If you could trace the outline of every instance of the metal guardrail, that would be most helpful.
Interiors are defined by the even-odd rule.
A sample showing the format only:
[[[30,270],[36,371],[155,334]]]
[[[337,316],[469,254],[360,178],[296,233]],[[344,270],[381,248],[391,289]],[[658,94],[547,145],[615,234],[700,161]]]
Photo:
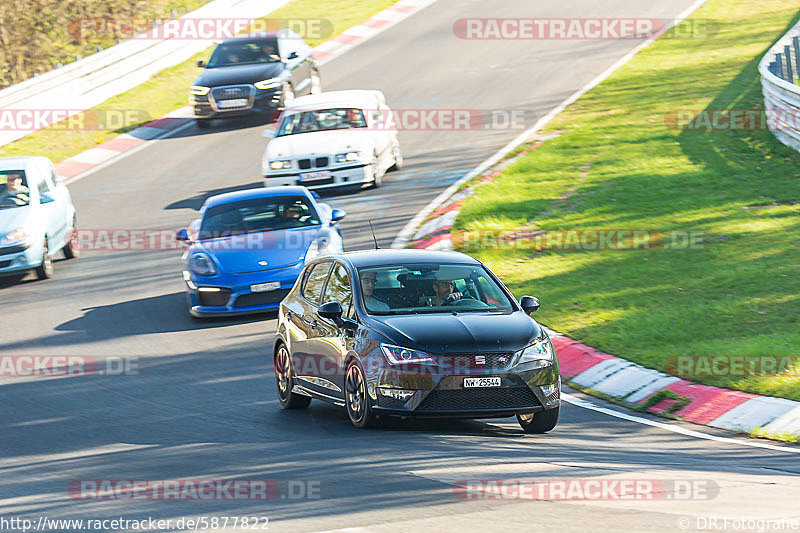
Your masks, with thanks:
[[[55,109],[78,111],[89,109],[116,95],[126,91],[144,82],[159,71],[178,64],[213,44],[213,40],[181,40],[175,39],[153,40],[130,39],[90,56],[49,72],[18,83],[0,91],[0,109],[51,110]],[[215,0],[180,18],[254,18],[263,16],[285,4],[289,0]],[[1,130],[0,135],[0,146],[7,144],[37,130]]]
[[[800,23],[798,23],[777,42],[765,55],[759,64],[765,107],[768,117],[767,123],[770,129],[780,142],[800,152],[800,92],[800,34]]]

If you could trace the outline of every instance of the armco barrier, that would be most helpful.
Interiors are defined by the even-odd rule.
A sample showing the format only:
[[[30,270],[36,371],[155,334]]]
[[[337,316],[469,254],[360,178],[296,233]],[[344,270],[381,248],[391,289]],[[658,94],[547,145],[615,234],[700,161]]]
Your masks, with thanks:
[[[54,108],[76,110],[90,109],[109,98],[139,85],[161,70],[178,64],[213,44],[213,40],[188,40],[184,39],[146,40],[131,39],[65,66],[16,84],[0,91],[0,109],[48,110]],[[289,0],[215,0],[180,18],[255,18],[263,16],[285,4]],[[0,130],[0,147],[32,132],[24,130]],[[185,90],[188,96],[188,86]]]
[[[764,56],[759,65],[766,111],[777,119],[768,121],[770,128],[775,136],[784,144],[800,151],[800,132],[796,124],[796,118],[800,112],[800,49],[800,23],[798,23],[773,46]]]

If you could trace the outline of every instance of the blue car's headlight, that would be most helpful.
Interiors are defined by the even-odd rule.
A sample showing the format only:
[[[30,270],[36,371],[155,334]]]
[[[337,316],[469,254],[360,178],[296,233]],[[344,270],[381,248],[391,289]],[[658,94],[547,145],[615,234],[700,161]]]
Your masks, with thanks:
[[[552,364],[554,357],[554,349],[550,340],[546,333],[542,330],[541,336],[536,339],[535,342],[519,352],[518,353],[519,357],[518,364],[534,362],[536,367],[544,367]]]
[[[398,346],[386,344],[381,344],[381,349],[388,362],[391,364],[405,364],[409,363],[426,364],[435,364],[435,362],[431,356],[427,353]]]
[[[196,274],[203,276],[214,276],[217,272],[216,268],[210,257],[204,253],[195,253],[190,260],[190,269]]]

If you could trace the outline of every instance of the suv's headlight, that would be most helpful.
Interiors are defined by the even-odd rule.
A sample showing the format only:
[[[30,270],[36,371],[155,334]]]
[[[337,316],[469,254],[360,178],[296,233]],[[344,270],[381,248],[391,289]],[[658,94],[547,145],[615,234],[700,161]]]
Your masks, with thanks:
[[[275,88],[281,85],[282,81],[278,78],[272,78],[264,80],[254,83],[254,86],[258,89],[263,90]]]
[[[381,349],[388,362],[391,364],[404,364],[408,363],[425,364],[435,364],[434,359],[427,353],[398,346],[386,344],[381,344]]]
[[[210,257],[204,253],[198,253],[193,255],[190,261],[190,269],[196,274],[204,276],[211,276],[217,273],[216,267]]]
[[[291,168],[291,160],[279,160],[277,161],[271,161],[269,164],[270,169],[275,170],[283,169],[287,169]]]
[[[356,151],[350,151],[352,152],[341,153],[335,155],[335,162],[339,163],[351,161],[358,161],[360,157],[360,152]]]
[[[18,242],[23,241],[27,238],[27,234],[24,227],[21,226],[4,236],[0,242],[2,244],[9,244]]]
[[[554,349],[550,340],[546,333],[542,329],[542,335],[532,344],[519,352],[519,364],[532,362],[536,363],[537,368],[552,365],[554,357]]]
[[[210,88],[209,87],[199,86],[191,86],[190,89],[190,93],[193,95],[202,96],[206,95],[210,92]]]

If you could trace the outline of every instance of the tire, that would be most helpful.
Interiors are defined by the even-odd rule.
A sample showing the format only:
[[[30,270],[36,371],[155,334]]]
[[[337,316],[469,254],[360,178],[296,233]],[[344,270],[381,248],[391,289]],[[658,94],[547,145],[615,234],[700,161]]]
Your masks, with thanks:
[[[49,254],[48,241],[46,237],[43,244],[43,249],[42,262],[40,266],[35,268],[35,272],[39,280],[44,280],[52,277],[54,273],[54,269],[52,259]]]
[[[201,129],[207,129],[209,128],[211,124],[211,120],[209,119],[195,119],[195,123],[198,128]]]
[[[533,414],[517,414],[517,420],[525,433],[534,434],[539,434],[546,433],[554,429],[558,422],[560,410],[560,406],[555,408],[546,410]]]
[[[276,379],[279,401],[284,409],[303,409],[308,407],[311,401],[311,397],[297,394],[292,391],[291,370],[291,359],[288,350],[284,344],[280,344],[276,355],[274,361]]]
[[[63,248],[63,254],[66,259],[73,259],[79,257],[78,238],[76,220],[76,216],[73,216],[71,233],[69,235],[69,240]]]
[[[280,108],[283,109],[293,101],[295,97],[293,86],[289,83],[283,85],[281,97],[280,102]]]
[[[374,157],[372,165],[373,175],[373,182],[370,188],[376,189],[381,187],[383,174],[379,173],[378,162],[379,162],[377,154],[374,154]]]
[[[397,143],[393,148],[394,163],[388,170],[389,172],[401,170],[403,166],[403,158],[399,143]]]
[[[311,83],[310,94],[321,94],[322,90],[321,78],[318,70],[315,67],[311,72]]]
[[[362,429],[373,427],[376,425],[377,419],[372,410],[371,402],[366,390],[366,382],[361,365],[357,361],[353,361],[348,365],[345,380],[345,401],[347,413],[351,423],[355,428]]]

